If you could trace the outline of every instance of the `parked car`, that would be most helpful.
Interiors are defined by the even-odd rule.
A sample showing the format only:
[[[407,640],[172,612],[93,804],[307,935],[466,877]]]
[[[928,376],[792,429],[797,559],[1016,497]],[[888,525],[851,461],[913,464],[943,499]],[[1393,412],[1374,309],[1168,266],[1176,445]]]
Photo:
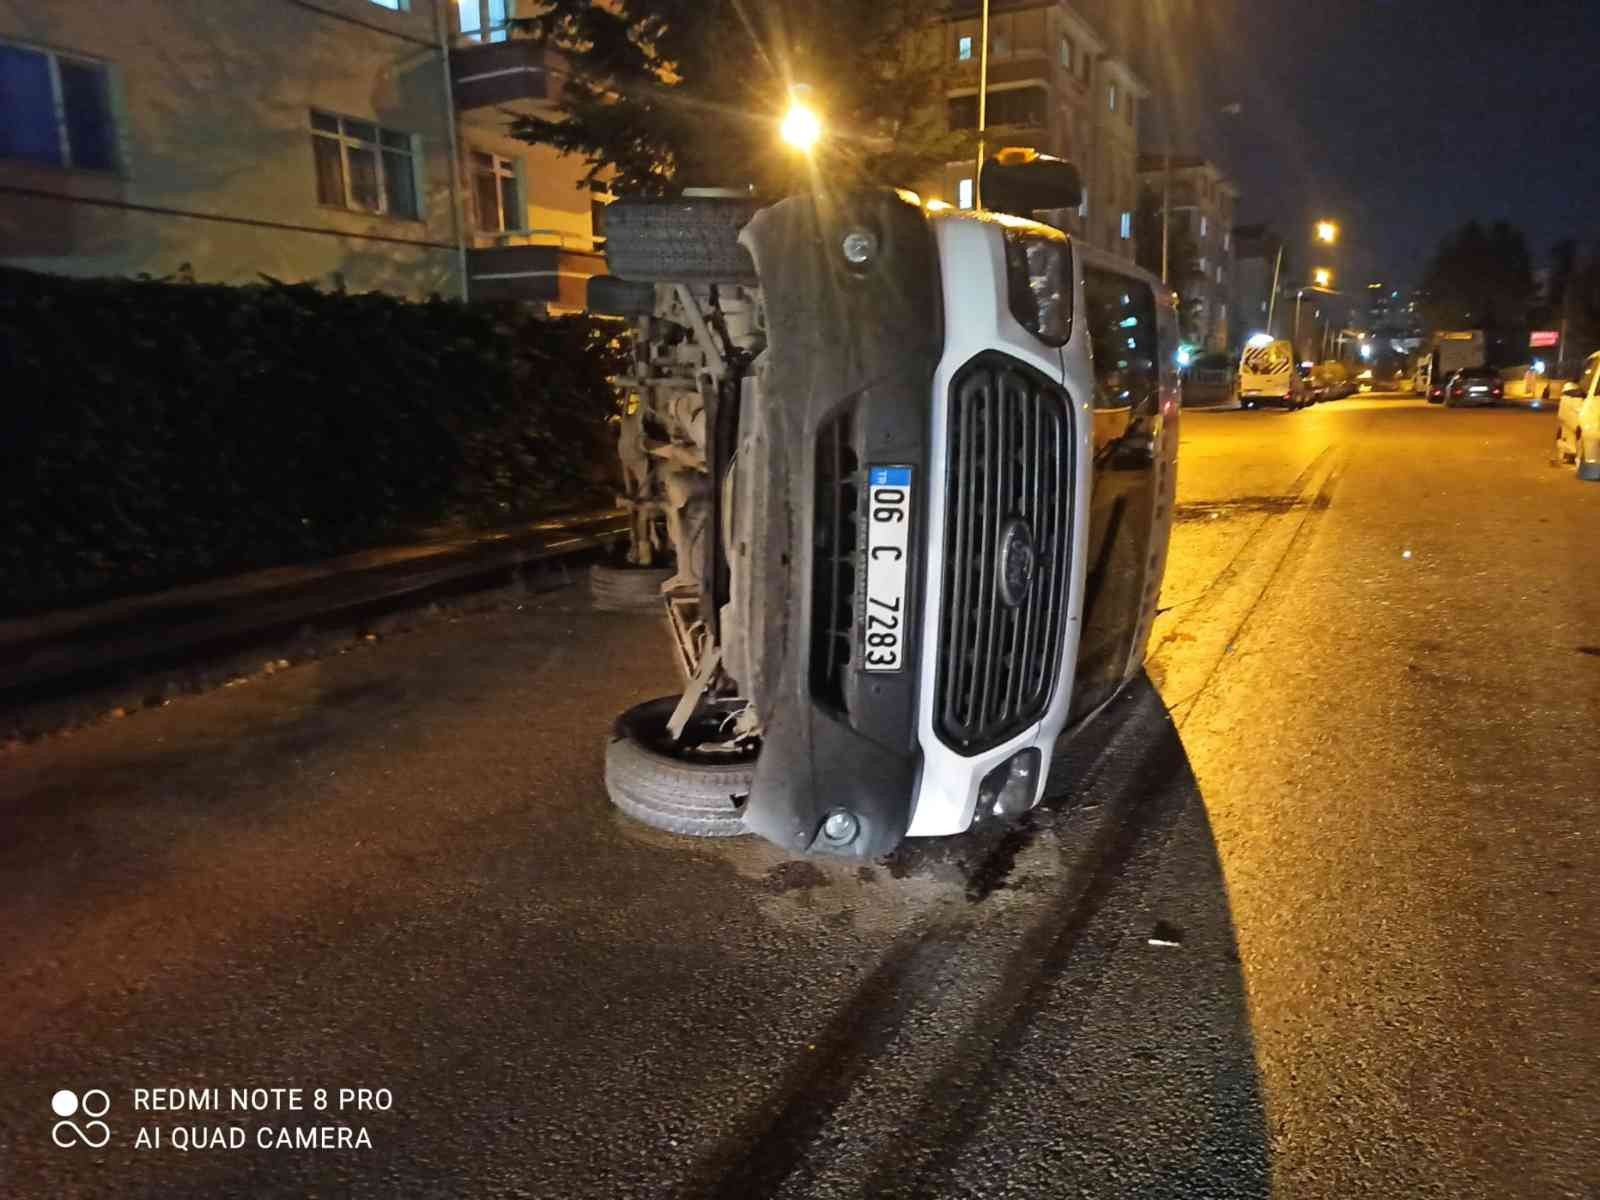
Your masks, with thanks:
[[[1448,407],[1493,405],[1503,400],[1503,384],[1498,370],[1488,367],[1472,367],[1457,371],[1450,378],[1445,387],[1443,403]]]
[[[1155,276],[1021,215],[1079,203],[1077,175],[1065,162],[1035,158],[1010,177],[984,164],[985,214],[921,205],[905,191],[793,196],[764,207],[747,197],[622,198],[607,209],[608,276],[589,281],[590,294],[614,292],[612,314],[635,318],[637,367],[623,384],[670,429],[672,456],[619,449],[632,471],[663,476],[646,494],[675,551],[676,573],[661,596],[686,690],[621,712],[606,743],[605,780],[611,801],[627,815],[677,834],[765,836],[788,852],[876,858],[909,837],[959,834],[980,821],[1019,815],[1039,802],[1062,731],[1093,719],[1140,673],[1162,585],[1175,493],[1179,400],[1177,317],[1171,291]]]
[[[1212,353],[1196,357],[1184,373],[1182,385],[1182,403],[1187,406],[1240,407],[1239,381],[1235,362],[1229,355]]]
[[[1577,478],[1588,481],[1600,481],[1600,352],[1587,359],[1578,379],[1563,386],[1559,405],[1555,452],[1555,461],[1562,464],[1571,463],[1575,465]]]

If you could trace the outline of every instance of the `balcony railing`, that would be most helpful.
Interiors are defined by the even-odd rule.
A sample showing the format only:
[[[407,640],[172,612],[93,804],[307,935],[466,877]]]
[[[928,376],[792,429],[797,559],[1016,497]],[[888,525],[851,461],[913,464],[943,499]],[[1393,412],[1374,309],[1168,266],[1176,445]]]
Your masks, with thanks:
[[[463,111],[494,107],[535,115],[548,113],[559,96],[566,77],[566,64],[559,54],[530,39],[514,36],[504,41],[467,41],[453,47],[450,52],[452,80],[456,104]]]

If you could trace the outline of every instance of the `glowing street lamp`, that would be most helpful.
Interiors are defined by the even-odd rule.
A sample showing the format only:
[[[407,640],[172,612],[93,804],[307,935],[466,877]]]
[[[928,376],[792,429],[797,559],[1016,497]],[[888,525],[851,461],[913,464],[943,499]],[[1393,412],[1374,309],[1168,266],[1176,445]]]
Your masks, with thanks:
[[[822,119],[806,102],[805,97],[809,90],[798,86],[792,91],[790,106],[781,123],[780,132],[783,139],[790,147],[804,154],[810,154],[821,139],[823,132]]]
[[[1313,273],[1313,280],[1316,287],[1323,288],[1331,288],[1333,280],[1333,276],[1331,270],[1323,268],[1318,268]]]
[[[1318,242],[1329,245],[1337,244],[1340,227],[1334,222],[1325,220],[1317,223],[1315,229],[1315,237]]]

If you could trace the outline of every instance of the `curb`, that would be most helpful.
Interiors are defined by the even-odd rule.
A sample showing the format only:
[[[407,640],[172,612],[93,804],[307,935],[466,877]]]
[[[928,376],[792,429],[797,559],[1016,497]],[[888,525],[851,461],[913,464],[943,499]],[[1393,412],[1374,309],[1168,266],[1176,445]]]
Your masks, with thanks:
[[[532,576],[566,575],[568,560],[595,553],[628,535],[626,514],[607,513],[542,524],[535,536],[506,535],[356,568],[300,571],[296,581],[240,594],[237,579],[96,607],[75,622],[70,614],[49,614],[36,623],[47,631],[0,638],[0,739],[9,732],[35,734],[73,724],[88,710],[96,713],[159,705],[174,689],[172,682],[157,684],[154,677],[173,672],[205,676],[216,672],[206,670],[248,654],[258,667],[264,648],[325,642],[333,635],[359,633],[370,623],[447,600],[510,587],[531,589]],[[63,707],[78,710],[70,715],[40,710]]]

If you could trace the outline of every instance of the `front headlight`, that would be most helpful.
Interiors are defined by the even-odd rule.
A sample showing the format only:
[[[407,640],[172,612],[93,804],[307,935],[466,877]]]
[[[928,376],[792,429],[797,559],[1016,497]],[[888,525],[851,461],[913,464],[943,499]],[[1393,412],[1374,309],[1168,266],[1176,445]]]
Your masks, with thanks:
[[[1060,347],[1070,339],[1072,318],[1072,268],[1070,243],[1064,239],[1027,231],[1009,229],[1004,231],[1010,307],[1017,321],[1049,346]]]

